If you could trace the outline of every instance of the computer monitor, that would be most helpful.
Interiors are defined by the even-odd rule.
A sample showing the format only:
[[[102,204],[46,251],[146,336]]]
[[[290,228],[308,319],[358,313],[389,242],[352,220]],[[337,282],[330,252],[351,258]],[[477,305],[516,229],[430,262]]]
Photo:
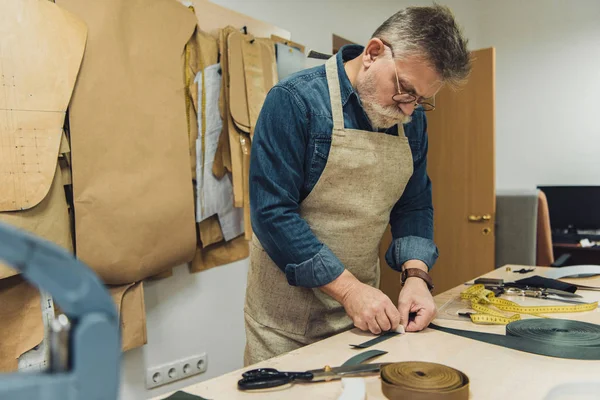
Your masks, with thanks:
[[[538,186],[538,188],[544,192],[548,201],[551,227],[553,231],[570,229],[571,231],[584,230],[600,230],[600,186]]]

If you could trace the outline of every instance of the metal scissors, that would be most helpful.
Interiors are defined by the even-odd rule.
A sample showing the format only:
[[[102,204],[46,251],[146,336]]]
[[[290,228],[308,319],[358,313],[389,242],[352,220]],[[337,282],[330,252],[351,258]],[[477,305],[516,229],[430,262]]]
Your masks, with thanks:
[[[571,300],[565,299],[566,297],[571,298],[581,298],[582,296],[572,293],[555,289],[539,288],[526,287],[522,288],[514,287],[506,287],[506,285],[503,289],[503,293],[509,295],[514,295],[550,300],[554,300],[567,303],[580,304],[585,304],[585,302],[575,300]]]
[[[374,363],[372,364],[363,364],[348,366],[335,367],[333,368],[329,367],[301,372],[288,372],[282,371],[272,368],[261,368],[248,371],[242,374],[242,378],[238,382],[238,389],[243,390],[252,390],[270,388],[286,385],[295,381],[313,382],[334,380],[350,376],[360,376],[378,374],[382,366],[388,363]]]

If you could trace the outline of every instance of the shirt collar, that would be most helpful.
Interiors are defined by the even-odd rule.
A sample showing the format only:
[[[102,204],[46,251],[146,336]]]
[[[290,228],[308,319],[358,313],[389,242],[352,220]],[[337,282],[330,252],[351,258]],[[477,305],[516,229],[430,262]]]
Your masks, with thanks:
[[[346,105],[349,97],[354,94],[358,99],[358,95],[352,85],[347,75],[344,67],[344,63],[358,57],[364,51],[364,47],[359,45],[345,45],[340,49],[336,55],[337,59],[338,74],[340,83],[340,90],[342,105]]]

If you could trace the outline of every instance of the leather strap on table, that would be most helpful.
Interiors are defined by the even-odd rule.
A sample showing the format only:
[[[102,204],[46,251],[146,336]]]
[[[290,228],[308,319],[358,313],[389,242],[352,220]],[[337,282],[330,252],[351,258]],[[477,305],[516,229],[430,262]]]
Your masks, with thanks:
[[[388,331],[390,332],[385,332],[381,334],[373,339],[367,341],[357,345],[349,345],[352,347],[356,349],[362,349],[367,348],[386,340],[398,335],[401,333],[393,331]]]
[[[387,354],[387,351],[375,350],[368,350],[352,357],[342,364],[342,366],[352,366],[361,364],[366,361],[371,359],[382,355]]]
[[[405,399],[418,400],[465,400],[469,398],[469,378],[463,373],[453,368],[440,364],[425,362],[401,362],[385,365],[381,370],[382,392],[389,400],[401,400]]]
[[[431,323],[429,327],[440,331],[483,342],[529,353],[560,358],[586,360],[600,360],[600,325],[578,321],[558,319],[528,319],[509,323],[506,327],[506,335],[500,335],[441,327]]]

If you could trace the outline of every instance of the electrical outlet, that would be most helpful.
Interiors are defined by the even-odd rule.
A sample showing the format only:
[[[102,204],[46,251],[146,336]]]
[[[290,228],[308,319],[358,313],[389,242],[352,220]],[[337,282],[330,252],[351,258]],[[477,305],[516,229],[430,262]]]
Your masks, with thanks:
[[[147,369],[146,378],[146,388],[150,389],[203,373],[207,371],[207,356],[205,352],[199,355],[190,357]]]

